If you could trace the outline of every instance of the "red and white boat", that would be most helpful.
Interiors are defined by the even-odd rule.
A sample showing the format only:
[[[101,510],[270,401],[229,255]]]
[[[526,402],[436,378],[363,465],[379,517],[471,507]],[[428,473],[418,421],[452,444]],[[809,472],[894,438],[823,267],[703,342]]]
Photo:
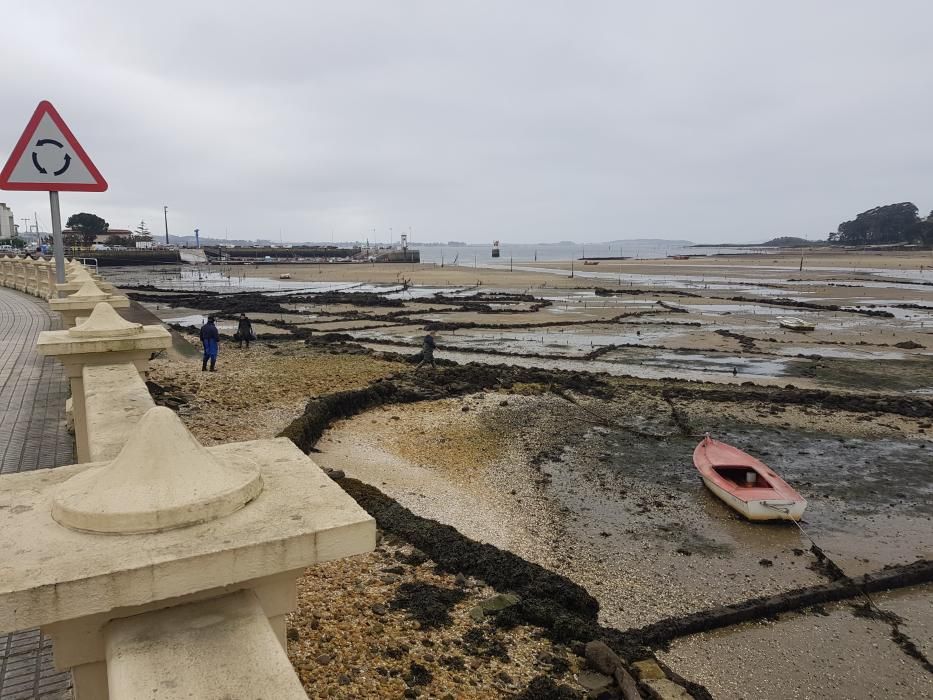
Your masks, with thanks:
[[[724,502],[750,520],[799,520],[808,504],[794,489],[761,461],[730,445],[714,440],[707,434],[694,451],[694,463],[706,486]]]

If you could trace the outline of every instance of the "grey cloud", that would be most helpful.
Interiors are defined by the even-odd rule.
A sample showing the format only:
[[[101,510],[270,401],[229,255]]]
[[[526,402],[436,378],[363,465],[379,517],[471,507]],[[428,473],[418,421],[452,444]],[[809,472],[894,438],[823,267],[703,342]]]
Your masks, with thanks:
[[[355,239],[412,226],[417,240],[527,241],[662,236],[708,241],[756,241],[775,235],[821,235],[861,210],[884,202],[912,200],[925,212],[933,205],[933,70],[933,46],[928,38],[933,6],[926,2],[668,2],[662,3],[452,2],[251,2],[136,4],[106,0],[37,5],[22,3],[3,12],[8,38],[0,47],[3,98],[0,150],[11,148],[39,99],[55,103],[111,183],[107,194],[63,194],[63,213],[97,211],[117,227],[132,227],[143,217],[155,228],[167,203],[173,231],[276,237],[280,228],[293,240]],[[19,217],[35,211],[48,222],[47,199],[42,193],[2,193]]]

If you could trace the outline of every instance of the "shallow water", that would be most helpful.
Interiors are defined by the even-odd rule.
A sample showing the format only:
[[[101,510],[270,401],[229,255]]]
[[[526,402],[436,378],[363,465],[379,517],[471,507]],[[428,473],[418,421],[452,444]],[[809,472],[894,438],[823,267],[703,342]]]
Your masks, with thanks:
[[[821,345],[819,346],[802,346],[777,348],[774,352],[783,356],[810,355],[819,355],[823,357],[841,359],[874,360],[902,360],[906,358],[905,353],[897,351],[876,351],[856,349],[847,349]]]
[[[659,353],[652,358],[642,360],[645,365],[668,368],[674,370],[682,369],[693,370],[701,369],[708,372],[718,372],[731,374],[733,369],[737,370],[739,374],[769,377],[779,377],[785,374],[787,366],[787,360],[761,358],[749,356],[731,356],[713,355],[691,352],[679,352],[672,351]]]
[[[643,352],[636,348],[630,348],[623,351],[613,351],[597,359],[584,359],[566,352],[561,353],[562,348],[558,347],[548,350],[552,357],[535,357],[492,355],[466,349],[454,349],[446,346],[435,356],[464,364],[473,362],[492,365],[507,364],[513,366],[588,372],[652,379],[681,379],[722,383],[739,383],[745,381],[782,385],[782,379],[761,373],[763,366],[745,358],[732,358],[727,363],[705,362],[711,357],[691,353],[702,359],[681,361],[675,360],[651,362],[636,353]],[[404,347],[361,339],[361,345],[375,351],[398,353],[412,355],[419,351],[418,347]],[[786,369],[787,364],[796,360],[776,360]],[[731,370],[734,365],[739,371],[734,376]],[[360,333],[349,331],[353,335],[361,337]],[[773,382],[762,382],[771,378]]]

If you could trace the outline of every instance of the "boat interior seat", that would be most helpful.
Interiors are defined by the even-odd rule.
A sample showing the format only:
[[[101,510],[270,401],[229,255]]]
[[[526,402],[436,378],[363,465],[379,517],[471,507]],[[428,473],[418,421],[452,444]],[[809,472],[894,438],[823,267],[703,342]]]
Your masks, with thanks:
[[[741,488],[767,488],[771,485],[756,471],[747,466],[741,465],[733,466],[720,466],[714,467],[715,471],[722,477],[732,482]]]

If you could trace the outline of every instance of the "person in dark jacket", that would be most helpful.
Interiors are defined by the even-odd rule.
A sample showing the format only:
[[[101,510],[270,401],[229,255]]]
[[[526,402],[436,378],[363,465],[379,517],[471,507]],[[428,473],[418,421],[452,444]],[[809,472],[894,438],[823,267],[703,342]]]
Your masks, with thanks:
[[[416,371],[418,369],[427,362],[430,362],[432,368],[436,369],[436,366],[434,358],[434,352],[436,348],[435,336],[435,332],[431,331],[423,338],[422,353],[422,359],[416,367]]]
[[[207,371],[208,361],[210,362],[210,372],[215,371],[215,366],[219,348],[219,333],[215,323],[214,317],[210,316],[205,324],[200,328],[200,337],[203,347],[202,371]]]
[[[248,350],[250,341],[254,339],[254,335],[251,322],[244,313],[241,313],[238,323],[238,327],[237,336],[238,334],[239,347],[242,348],[245,341],[246,347]]]

